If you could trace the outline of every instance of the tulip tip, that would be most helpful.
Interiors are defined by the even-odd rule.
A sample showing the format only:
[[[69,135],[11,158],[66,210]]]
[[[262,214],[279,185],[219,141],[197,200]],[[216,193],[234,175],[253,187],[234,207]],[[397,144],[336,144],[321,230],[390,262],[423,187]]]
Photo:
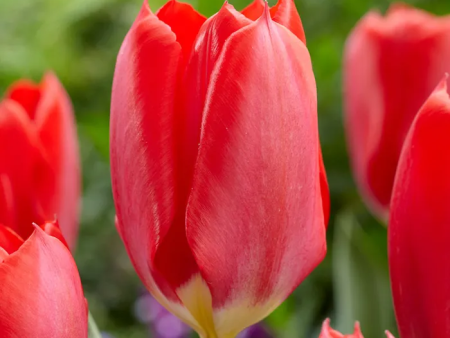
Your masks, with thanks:
[[[444,75],[444,76],[437,86],[436,89],[436,90],[440,91],[441,90],[445,92],[447,92],[447,82],[449,77],[449,73],[445,72]]]
[[[42,227],[37,224],[38,223],[32,222],[32,226],[34,227],[35,232],[36,232],[40,234],[43,232],[45,233],[44,229],[40,228]]]
[[[392,4],[391,4],[388,9],[387,14],[388,15],[406,11],[413,10],[413,8],[409,5],[405,3],[401,2],[397,2]]]
[[[41,228],[37,223],[33,222],[32,225],[34,228],[34,232],[35,236],[43,236],[41,235],[46,234],[44,230],[44,229]]]
[[[260,17],[255,21],[255,23],[260,24],[267,25],[267,26],[270,30],[270,22],[272,21],[270,12],[270,8],[268,3],[267,0],[261,0],[264,4],[264,8],[262,13]]]
[[[143,0],[143,4],[142,5],[139,13],[138,18],[139,19],[146,17],[147,15],[151,13],[150,7],[148,1],[149,0]]]
[[[56,80],[57,80],[56,76],[53,70],[49,69],[44,72],[43,80],[47,79]]]
[[[268,0],[264,0],[264,11],[260,19],[266,22],[269,22],[271,20],[270,9],[269,5],[267,1]]]
[[[385,335],[386,333],[387,338],[394,338],[394,336],[388,331],[390,330],[385,330]]]

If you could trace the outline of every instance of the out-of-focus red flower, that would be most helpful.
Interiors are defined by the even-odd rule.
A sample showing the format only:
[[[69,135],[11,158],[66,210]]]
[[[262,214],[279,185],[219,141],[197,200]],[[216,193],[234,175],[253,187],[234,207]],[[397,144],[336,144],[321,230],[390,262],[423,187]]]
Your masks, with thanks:
[[[450,100],[447,90],[447,76],[441,82],[418,112],[405,139],[399,161],[393,188],[388,233],[389,265],[392,291],[397,322],[401,337],[439,338],[448,338],[450,333],[450,306],[450,289],[449,285],[450,275],[450,248],[448,244],[450,240],[450,151]],[[321,338],[339,338],[343,336],[329,328],[329,320],[324,323]],[[387,338],[393,338],[389,333]]]
[[[43,338],[58,338],[62,337],[79,338],[88,338],[88,325],[87,308],[78,271],[70,251],[59,239],[60,235],[57,224],[49,223],[40,227],[36,226],[31,236],[25,241],[11,229],[0,224],[0,330],[2,338],[30,337]]]
[[[75,123],[69,97],[55,75],[47,73],[40,84],[35,84],[27,80],[20,80],[10,87],[0,106],[0,223],[7,224],[23,238],[27,238],[33,231],[32,222],[42,223],[58,217],[63,235],[72,248],[75,244],[78,230],[78,209],[80,189],[79,157]]]
[[[323,323],[321,332],[319,336],[319,338],[364,338],[361,332],[359,323],[357,322],[355,323],[354,332],[353,334],[345,335],[342,334],[337,331],[332,329],[330,326],[330,320],[326,319]]]
[[[364,338],[361,332],[360,326],[358,322],[355,323],[354,332],[353,334],[345,335],[337,331],[332,329],[330,326],[330,320],[326,319],[323,324],[322,327],[321,334],[320,332],[319,338]],[[390,332],[386,331],[385,333],[386,333],[387,338],[394,338]]]
[[[450,336],[450,219],[450,132],[450,100],[447,93],[446,80],[443,80],[418,113],[407,136],[399,162],[394,186],[388,234],[390,274],[395,311],[401,337],[445,338]]]
[[[347,137],[354,173],[361,192],[372,211],[382,218],[387,220],[391,195],[397,164],[405,137],[415,116],[435,87],[444,73],[450,71],[450,17],[437,17],[420,10],[398,4],[392,6],[385,18],[375,12],[368,13],[354,29],[347,42],[345,52],[344,75],[345,114]]]
[[[124,41],[118,56],[113,86],[111,112],[111,160],[113,191],[117,213],[117,227],[139,276],[155,298],[204,337],[232,337],[246,327],[260,320],[276,308],[325,256],[325,221],[328,217],[328,190],[318,142],[316,87],[309,54],[303,41],[299,39],[301,23],[292,0],[283,0],[269,12],[268,7],[252,15],[245,11],[248,18],[226,3],[218,13],[207,20],[187,4],[170,1],[154,15],[145,4]]]

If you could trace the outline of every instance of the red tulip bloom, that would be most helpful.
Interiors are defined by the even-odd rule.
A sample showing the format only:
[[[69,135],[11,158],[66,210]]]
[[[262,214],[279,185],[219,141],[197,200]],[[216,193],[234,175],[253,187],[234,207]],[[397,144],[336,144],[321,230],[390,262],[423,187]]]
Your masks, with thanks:
[[[77,268],[70,252],[66,246],[57,238],[61,236],[57,225],[49,223],[40,228],[36,226],[31,236],[25,241],[10,228],[0,225],[0,330],[2,338],[32,337],[37,338],[59,338],[63,337],[78,338],[88,338],[87,308]]]
[[[61,225],[62,233],[72,248],[76,241],[78,225],[78,202],[80,190],[80,180],[77,138],[73,113],[68,95],[55,76],[49,72],[40,84],[35,84],[27,80],[21,80],[11,86],[0,106],[0,177],[0,223],[7,224],[23,238],[27,238],[33,231],[32,222],[41,222],[57,217]]]
[[[367,14],[354,29],[347,42],[345,53],[344,75],[347,137],[354,172],[361,191],[367,203],[378,216],[387,219],[395,174],[399,157],[405,137],[415,116],[445,72],[450,72],[450,16],[440,18],[423,11],[402,5],[394,5],[385,18],[374,12]]]
[[[316,109],[316,87],[309,54],[304,43],[288,29],[302,27],[292,0],[283,0],[270,11],[267,7],[256,21],[251,20],[226,3],[218,13],[207,20],[187,4],[170,1],[154,15],[145,4],[128,34],[118,55],[113,87],[111,113],[111,168],[118,229],[140,278],[159,302],[191,326],[203,337],[228,338],[267,315],[280,304],[323,258],[326,250],[325,226],[328,192],[319,149]]]
[[[319,336],[319,338],[364,338],[361,332],[359,323],[357,322],[355,323],[354,332],[353,334],[345,335],[337,331],[332,329],[330,326],[330,320],[326,319],[323,324],[322,326],[322,330]],[[390,332],[386,331],[386,334],[387,338],[394,338]]]
[[[389,226],[389,262],[393,297],[398,325],[401,337],[446,338],[450,336],[450,216],[450,132],[450,103],[445,79],[422,107],[415,120],[406,139],[399,163],[394,185]]]

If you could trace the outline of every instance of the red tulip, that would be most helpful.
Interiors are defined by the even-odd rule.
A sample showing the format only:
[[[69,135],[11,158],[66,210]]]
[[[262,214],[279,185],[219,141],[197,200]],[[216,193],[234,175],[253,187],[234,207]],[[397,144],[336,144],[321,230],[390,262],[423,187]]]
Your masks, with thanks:
[[[78,225],[78,202],[80,190],[80,177],[77,139],[73,113],[68,95],[55,76],[49,72],[40,84],[35,84],[27,80],[21,80],[11,86],[0,106],[0,177],[0,223],[7,224],[23,238],[27,238],[33,231],[32,222],[43,222],[56,216],[60,222],[62,233],[72,248],[76,241]]]
[[[276,308],[325,256],[325,224],[328,194],[318,141],[315,82],[309,54],[303,42],[286,28],[302,26],[291,0],[279,2],[278,11],[289,9],[277,25],[271,18],[268,9],[254,22],[237,12],[227,2],[216,15],[206,20],[189,5],[170,0],[155,16],[145,4],[124,41],[116,64],[111,107],[111,168],[118,229],[139,276],[156,299],[205,337],[233,337],[244,328],[263,318]]]
[[[0,224],[0,330],[2,338],[30,337],[37,338],[59,338],[63,337],[78,338],[88,338],[87,308],[77,268],[70,252],[61,241],[45,232],[59,233],[58,225],[49,223],[42,226],[47,232],[36,226],[34,232],[25,242],[12,230]]]
[[[394,5],[385,18],[374,12],[367,14],[354,29],[347,42],[345,54],[344,74],[347,136],[352,163],[357,182],[367,203],[378,216],[387,218],[396,168],[405,137],[415,116],[446,70],[450,72],[450,16],[439,18],[420,10],[401,5]]]
[[[353,334],[345,335],[344,335],[337,331],[332,329],[330,326],[330,320],[326,319],[323,324],[322,326],[322,330],[319,336],[319,338],[364,338],[361,332],[359,323],[357,322],[355,323],[354,332]],[[394,338],[390,332],[386,331],[385,333],[386,333],[387,338]]]
[[[446,338],[450,336],[450,248],[448,244],[450,240],[450,154],[448,150],[450,146],[450,103],[445,79],[426,102],[418,114],[407,136],[400,159],[394,185],[388,236],[389,240],[389,262],[393,297],[399,329],[401,337]]]

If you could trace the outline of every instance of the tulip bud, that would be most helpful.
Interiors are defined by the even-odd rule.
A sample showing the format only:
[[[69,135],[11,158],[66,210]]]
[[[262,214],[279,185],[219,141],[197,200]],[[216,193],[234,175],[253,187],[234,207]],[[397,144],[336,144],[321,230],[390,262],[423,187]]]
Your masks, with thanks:
[[[328,190],[318,141],[316,87],[309,54],[303,42],[288,27],[302,27],[292,0],[283,0],[269,12],[268,6],[256,21],[250,20],[226,3],[216,15],[206,20],[189,5],[170,0],[155,16],[145,4],[125,39],[118,56],[113,85],[111,108],[111,165],[113,190],[117,215],[116,225],[136,270],[147,288],[159,302],[206,338],[230,338],[272,312],[319,263],[325,255],[325,221],[328,216]],[[279,11],[287,9],[282,16],[290,24],[285,27],[273,21]]]
[[[345,335],[337,331],[332,329],[330,326],[330,320],[326,319],[323,324],[322,327],[321,334],[320,332],[319,338],[364,338],[361,332],[360,326],[358,322],[356,322],[354,328],[354,332],[353,334]],[[386,333],[387,338],[394,338],[390,332],[386,331],[385,333]]]
[[[392,189],[398,161],[405,137],[415,116],[446,71],[450,71],[450,17],[436,17],[426,12],[403,5],[393,5],[385,17],[375,12],[368,13],[357,25],[348,39],[345,50],[344,75],[345,119],[347,138],[354,174],[361,192],[366,202],[376,215],[387,220]]]
[[[41,338],[45,337],[54,338],[66,337],[77,338],[88,338],[88,313],[79,275],[71,253],[59,239],[49,235],[36,225],[33,234],[24,242],[11,228],[0,225],[0,330],[2,338],[31,337]],[[57,225],[53,224],[52,232],[57,232]],[[43,228],[50,229],[50,223]]]
[[[361,332],[359,323],[357,321],[355,324],[354,329],[354,333],[349,335],[344,335],[335,330],[333,330],[330,326],[330,319],[326,319],[323,323],[321,332],[319,336],[319,338],[364,338]]]
[[[63,235],[72,248],[75,244],[78,230],[78,202],[80,190],[80,181],[78,149],[73,111],[67,93],[54,75],[49,72],[39,85],[26,80],[21,80],[12,85],[0,105],[0,176],[0,223],[7,224],[23,238],[27,238],[33,231],[32,222],[41,223],[57,215]]]
[[[450,336],[450,289],[449,285],[450,275],[450,211],[449,207],[450,197],[450,154],[448,150],[450,146],[450,101],[445,78],[419,111],[406,138],[400,158],[394,185],[388,233],[389,263],[393,297],[397,321],[401,337],[445,338]]]

